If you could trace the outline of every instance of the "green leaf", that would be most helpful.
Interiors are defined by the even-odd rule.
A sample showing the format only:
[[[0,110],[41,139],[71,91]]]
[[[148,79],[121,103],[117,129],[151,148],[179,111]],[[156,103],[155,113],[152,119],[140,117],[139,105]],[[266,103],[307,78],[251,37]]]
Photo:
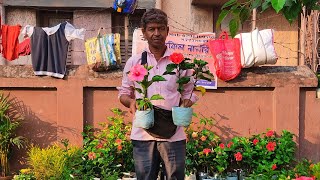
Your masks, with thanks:
[[[202,96],[204,96],[205,92],[206,94],[206,89],[202,86],[198,86],[194,89],[201,91]]]
[[[237,2],[237,0],[230,0],[224,4],[224,5],[220,8],[223,9],[227,7],[231,6]]]
[[[193,69],[195,65],[193,64],[195,63],[192,63],[184,61],[184,63],[183,61],[180,65],[180,69],[182,70]]]
[[[165,71],[163,74],[163,75],[167,75],[167,74],[171,75],[175,75],[177,73],[173,72],[169,72]]]
[[[165,81],[167,80],[163,77],[159,75],[155,75],[157,76],[153,76],[152,79],[153,82]]]
[[[320,10],[320,6],[318,5],[313,6],[311,9],[314,10]]]
[[[166,72],[169,72],[167,73],[171,72],[179,66],[176,64],[170,63],[172,64],[168,64],[166,67]]]
[[[135,88],[136,91],[141,94],[142,92],[143,91],[139,88]]]
[[[284,5],[286,1],[287,0],[271,0],[271,4],[273,8],[274,8],[277,13],[282,9],[283,9]]]
[[[289,22],[290,24],[298,18],[301,11],[301,7],[302,8],[300,3],[299,2],[297,3],[293,3],[292,6],[289,7],[285,6],[282,11],[282,12],[285,17]]]
[[[244,7],[244,8],[241,9],[240,13],[239,17],[240,15],[240,19],[241,23],[245,22],[250,16],[250,10]]]
[[[271,6],[271,0],[267,0],[262,3],[262,8],[261,12],[265,11],[267,9]]]
[[[285,6],[290,6],[288,7],[292,6],[293,2],[293,0],[286,0],[284,7]]]
[[[145,64],[145,66],[148,71],[152,69],[154,67],[152,66],[146,66]]]
[[[225,10],[221,10],[223,11],[220,13],[216,23],[216,29],[219,29],[219,25],[220,26],[222,21],[224,20],[227,15],[228,15],[229,11]]]
[[[251,8],[254,9],[260,6],[262,2],[262,0],[253,0],[252,3],[252,4]]]
[[[190,81],[190,77],[183,77],[177,80],[178,85],[179,84],[186,84]]]
[[[229,28],[231,36],[234,37],[236,34],[238,30],[239,26],[239,20],[235,19],[232,19],[229,24]]]
[[[160,94],[156,94],[154,95],[149,99],[152,100],[157,100],[164,99]]]

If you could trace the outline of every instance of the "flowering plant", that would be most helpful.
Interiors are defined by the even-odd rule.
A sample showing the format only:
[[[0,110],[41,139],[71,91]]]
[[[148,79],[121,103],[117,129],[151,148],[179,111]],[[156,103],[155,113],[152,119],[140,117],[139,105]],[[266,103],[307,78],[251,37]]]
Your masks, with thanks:
[[[168,64],[166,68],[166,70],[163,75],[169,74],[172,75],[177,75],[178,79],[176,82],[178,85],[177,91],[181,94],[183,93],[184,89],[184,85],[185,85],[190,82],[190,80],[194,79],[193,84],[196,89],[201,91],[203,95],[205,93],[205,89],[204,88],[200,86],[196,87],[196,85],[197,81],[201,79],[209,81],[210,81],[215,78],[214,77],[207,66],[208,62],[205,61],[200,59],[195,59],[194,58],[193,63],[190,58],[184,58],[184,56],[180,53],[174,53],[170,55],[170,59],[173,63]],[[191,70],[192,74],[188,72],[183,72],[187,70]],[[181,105],[184,106],[184,104]]]
[[[220,143],[220,138],[215,133],[210,130],[213,125],[213,119],[211,118],[201,117],[199,118],[200,125],[194,129],[190,128],[195,126],[195,124],[186,129],[187,138],[186,151],[186,168],[187,174],[198,172],[204,172],[208,173],[214,171],[215,164],[212,160],[215,155],[214,148]],[[196,118],[199,116],[195,114]]]
[[[121,110],[117,109],[111,109],[115,116],[108,117],[108,123],[100,123],[101,129],[93,132],[93,128],[89,126],[85,126],[85,130],[83,133],[84,142],[82,153],[82,157],[81,161],[76,164],[73,164],[72,171],[69,173],[74,176],[79,177],[79,175],[81,179],[88,179],[97,178],[106,179],[110,178],[116,179],[121,176],[122,172],[134,172],[134,167],[132,153],[132,144],[130,143],[129,136],[131,125],[124,123],[124,118]]]
[[[249,140],[252,148],[251,155],[251,169],[254,177],[259,174],[263,174],[269,177],[276,175],[280,175],[289,172],[290,167],[293,162],[294,158],[294,154],[296,146],[295,142],[293,140],[293,134],[288,131],[284,130],[280,136],[276,134],[276,132],[272,130],[269,130],[265,133],[252,136]]]
[[[161,76],[157,75],[152,77],[152,78],[149,82],[149,72],[153,67],[154,66],[150,66],[137,64],[138,65],[133,66],[128,73],[128,78],[132,81],[138,83],[141,87],[142,88],[134,87],[135,91],[136,91],[142,95],[142,98],[140,98],[136,99],[138,106],[138,110],[142,110],[153,109],[152,105],[151,100],[157,100],[164,99],[160,94],[156,94],[151,96],[151,98],[148,98],[147,90],[148,88],[153,82],[166,81],[166,79]]]

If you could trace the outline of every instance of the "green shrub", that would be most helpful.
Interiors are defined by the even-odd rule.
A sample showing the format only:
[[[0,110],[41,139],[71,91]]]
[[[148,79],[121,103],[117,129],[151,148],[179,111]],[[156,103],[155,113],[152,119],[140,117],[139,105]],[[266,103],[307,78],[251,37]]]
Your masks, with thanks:
[[[75,147],[72,147],[68,149],[64,149],[58,146],[59,145],[54,145],[43,149],[39,147],[35,146],[31,147],[31,148],[28,153],[28,164],[31,168],[32,172],[36,178],[37,179],[67,179],[61,177],[65,176],[66,178],[70,164],[72,164],[75,159],[74,157],[81,152],[79,148]],[[78,156],[79,159],[82,156]],[[70,177],[70,174],[68,174],[68,177]]]
[[[313,175],[317,178],[315,179],[320,179],[320,162],[318,162],[318,163],[313,165],[312,167],[312,171]]]

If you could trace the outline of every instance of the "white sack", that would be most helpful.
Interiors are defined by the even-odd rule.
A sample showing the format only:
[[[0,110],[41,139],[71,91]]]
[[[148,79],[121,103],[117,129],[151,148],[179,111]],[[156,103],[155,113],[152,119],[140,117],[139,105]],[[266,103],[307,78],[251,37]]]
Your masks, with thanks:
[[[265,64],[275,64],[277,60],[277,56],[275,50],[273,42],[274,42],[274,30],[272,29],[267,29],[259,31],[260,30],[256,29],[255,30],[249,33],[241,33],[235,36],[235,38],[239,38],[240,39],[241,51],[241,64],[243,68],[247,68],[253,66],[257,66]]]

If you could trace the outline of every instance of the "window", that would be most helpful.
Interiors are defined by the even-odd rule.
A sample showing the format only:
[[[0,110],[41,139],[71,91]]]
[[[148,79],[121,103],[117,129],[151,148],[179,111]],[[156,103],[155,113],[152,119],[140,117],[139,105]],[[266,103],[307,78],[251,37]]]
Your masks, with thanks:
[[[121,54],[122,64],[123,64],[128,60],[126,59],[125,58],[125,53],[128,53],[128,57],[130,57],[132,54],[132,36],[135,29],[140,27],[140,21],[142,16],[145,11],[144,9],[136,9],[133,14],[128,15],[129,21],[129,45],[127,51],[125,48],[125,27],[124,25],[125,21],[125,17],[126,15],[115,12],[113,12],[112,17],[112,33],[119,33],[121,38],[120,42]]]
[[[60,23],[67,21],[72,24],[73,18],[73,13],[72,11],[60,10],[39,10],[37,16],[37,26],[44,27],[52,27]],[[72,64],[71,52],[72,46],[72,40],[69,44],[68,48],[67,61],[66,60],[67,64],[68,65]]]

